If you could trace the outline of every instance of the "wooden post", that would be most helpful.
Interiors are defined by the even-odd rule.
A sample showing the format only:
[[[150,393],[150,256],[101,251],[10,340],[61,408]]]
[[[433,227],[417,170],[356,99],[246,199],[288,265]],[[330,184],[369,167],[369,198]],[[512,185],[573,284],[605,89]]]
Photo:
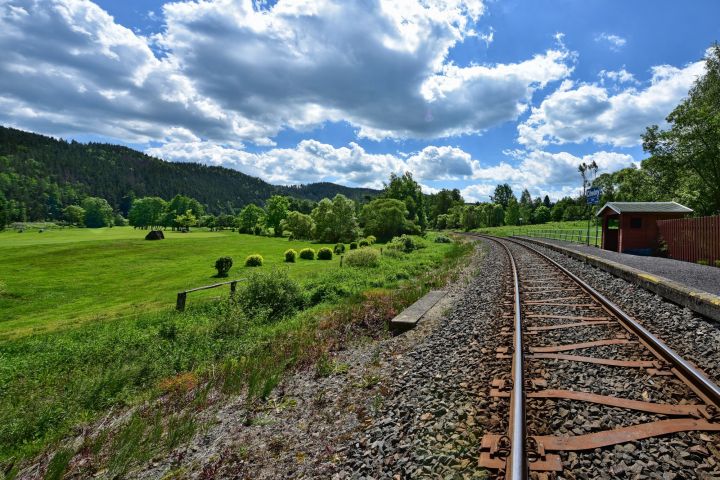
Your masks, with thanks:
[[[342,268],[344,255],[340,255],[340,268]]]
[[[237,281],[234,281],[230,283],[230,297],[233,298],[236,292],[236,289]]]
[[[383,249],[384,248],[380,247],[380,254],[382,257],[383,253]]]
[[[179,292],[177,296],[176,309],[178,311],[184,311],[186,302],[187,294],[186,292]]]

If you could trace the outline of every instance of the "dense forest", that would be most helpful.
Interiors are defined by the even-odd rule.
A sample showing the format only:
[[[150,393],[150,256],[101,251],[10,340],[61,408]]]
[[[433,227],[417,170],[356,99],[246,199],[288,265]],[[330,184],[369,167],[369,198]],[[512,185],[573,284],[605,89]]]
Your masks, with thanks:
[[[271,195],[282,195],[314,201],[340,194],[357,201],[365,201],[378,194],[376,190],[361,188],[352,188],[329,183],[321,183],[293,186],[276,186],[254,177],[230,169],[193,163],[176,163],[164,161],[123,146],[106,144],[69,142],[37,134],[0,126],[0,202],[5,205],[7,222],[51,220],[60,219],[62,210],[67,206],[80,204],[87,196],[104,198],[116,210],[126,216],[133,199],[146,196],[156,196],[169,200],[179,193],[197,199],[210,212],[216,214],[230,214],[251,203],[262,205]]]

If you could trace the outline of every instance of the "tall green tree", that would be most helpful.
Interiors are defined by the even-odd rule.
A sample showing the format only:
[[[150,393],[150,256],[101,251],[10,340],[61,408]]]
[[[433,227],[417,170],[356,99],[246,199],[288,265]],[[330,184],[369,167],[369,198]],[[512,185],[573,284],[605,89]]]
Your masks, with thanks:
[[[379,198],[370,202],[363,207],[361,214],[361,220],[365,235],[372,235],[381,241],[386,241],[405,232],[408,213],[405,202],[391,198]]]
[[[63,209],[63,217],[65,221],[72,225],[80,225],[84,224],[85,212],[83,208],[78,205],[69,205]]]
[[[98,228],[112,225],[113,221],[113,209],[105,199],[97,197],[86,197],[82,203],[82,208],[85,210],[84,221],[85,226],[89,228]]]
[[[310,215],[303,214],[297,211],[291,211],[285,219],[281,223],[281,228],[283,232],[290,231],[296,239],[311,239],[314,233],[315,227],[315,223]]]
[[[167,206],[167,202],[161,198],[157,197],[144,197],[139,199],[134,200],[128,214],[128,218],[130,225],[141,228],[152,227],[158,227],[162,225]]]
[[[389,183],[385,187],[383,197],[396,199],[404,202],[408,213],[408,219],[418,225],[422,231],[427,227],[427,217],[425,209],[425,199],[420,186],[413,178],[411,172],[407,172],[400,176],[394,173],[391,174]]]
[[[655,172],[662,177],[662,181],[674,189],[682,188],[682,177],[692,176],[700,193],[698,197],[701,213],[720,213],[720,45],[714,43],[705,59],[705,74],[698,78],[689,93],[688,97],[675,108],[666,119],[670,129],[662,130],[656,125],[649,127],[643,136],[643,149],[652,156],[643,163],[643,167]]]
[[[266,208],[265,223],[268,228],[272,228],[275,236],[282,236],[281,222],[288,216],[290,202],[287,196],[273,195],[266,201]]]
[[[504,223],[507,225],[519,225],[520,211],[519,205],[514,196],[512,196],[509,201],[505,213]]]
[[[329,243],[340,242],[338,241],[348,242],[354,240],[358,234],[358,226],[355,202],[340,194],[334,197],[332,201],[326,198],[321,200],[312,212],[311,217],[315,224],[315,236],[318,240]]]
[[[238,227],[242,233],[254,233],[255,227],[264,221],[265,211],[260,207],[254,204],[249,204],[243,208],[238,216]]]
[[[500,205],[506,210],[509,204],[510,204],[511,198],[515,198],[513,191],[509,184],[506,183],[501,185],[497,185],[492,196],[490,197],[492,202]]]

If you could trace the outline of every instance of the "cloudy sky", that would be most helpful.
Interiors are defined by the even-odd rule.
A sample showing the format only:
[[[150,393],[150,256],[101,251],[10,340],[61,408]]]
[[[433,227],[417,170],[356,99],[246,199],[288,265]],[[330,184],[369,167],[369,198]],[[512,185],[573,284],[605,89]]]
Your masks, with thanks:
[[[200,162],[234,168],[278,184],[332,181],[351,186],[379,187],[391,172],[411,171],[427,190],[459,187],[468,200],[486,200],[497,182],[556,198],[576,191],[578,162],[594,160],[607,172],[643,160],[640,135],[648,124],[661,123],[703,71],[703,51],[720,37],[720,2],[715,0],[684,2],[665,0],[219,0],[171,3],[153,0],[0,0],[0,124],[71,139],[123,143],[167,160]]]

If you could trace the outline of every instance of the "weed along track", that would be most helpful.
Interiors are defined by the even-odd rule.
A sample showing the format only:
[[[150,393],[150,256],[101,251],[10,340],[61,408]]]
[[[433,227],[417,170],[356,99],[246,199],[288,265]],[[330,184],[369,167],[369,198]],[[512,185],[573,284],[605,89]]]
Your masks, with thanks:
[[[574,274],[537,250],[518,241],[492,239],[502,245],[512,270],[512,287],[503,301],[503,325],[499,333],[506,339],[495,354],[505,364],[492,381],[490,394],[506,418],[499,431],[488,432],[482,437],[479,465],[507,479],[544,478],[699,478],[720,476],[720,465],[704,445],[720,445],[720,389],[705,373],[672,350],[640,324]]]

